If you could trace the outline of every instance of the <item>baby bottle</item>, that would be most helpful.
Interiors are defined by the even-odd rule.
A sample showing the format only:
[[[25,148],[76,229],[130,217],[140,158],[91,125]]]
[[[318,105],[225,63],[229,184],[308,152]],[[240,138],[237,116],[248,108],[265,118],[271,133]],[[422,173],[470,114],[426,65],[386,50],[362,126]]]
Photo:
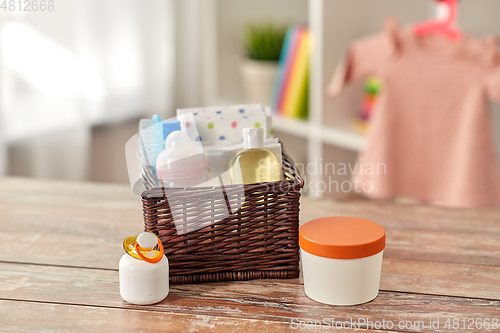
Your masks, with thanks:
[[[187,187],[199,185],[206,179],[208,169],[204,152],[202,147],[194,144],[186,133],[179,131],[175,131],[168,135],[165,144],[165,149],[158,155],[156,164],[157,178],[161,186],[166,187]]]

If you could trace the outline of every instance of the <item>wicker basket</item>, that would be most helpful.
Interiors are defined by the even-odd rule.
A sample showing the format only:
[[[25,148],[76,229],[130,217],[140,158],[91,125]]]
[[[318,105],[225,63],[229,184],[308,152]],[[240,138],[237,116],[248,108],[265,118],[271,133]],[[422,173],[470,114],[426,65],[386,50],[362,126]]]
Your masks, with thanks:
[[[162,242],[170,267],[170,282],[174,284],[270,278],[297,278],[299,274],[299,250],[298,239],[300,190],[303,186],[303,181],[293,161],[283,152],[283,168],[285,180],[269,183],[245,184],[243,197],[241,185],[230,185],[223,188],[217,187],[178,189],[152,188],[142,193],[145,230],[156,233]],[[171,207],[190,217],[181,228],[186,228],[186,233],[178,234],[171,211]],[[234,213],[215,223],[219,219],[221,209],[227,210],[234,202],[239,202],[241,208]],[[191,231],[193,220],[196,216],[196,223],[206,223],[206,227]],[[176,205],[175,198],[181,198],[184,203],[188,200],[190,204]],[[165,199],[171,191],[175,191],[176,195]],[[222,188],[224,196],[220,197]]]

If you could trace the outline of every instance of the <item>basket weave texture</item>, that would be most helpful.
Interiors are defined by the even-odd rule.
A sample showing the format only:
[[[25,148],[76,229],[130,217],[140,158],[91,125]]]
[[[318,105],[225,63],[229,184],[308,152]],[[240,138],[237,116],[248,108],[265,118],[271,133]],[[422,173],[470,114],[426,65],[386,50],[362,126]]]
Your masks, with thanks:
[[[171,284],[276,278],[282,279],[299,277],[299,249],[298,240],[300,191],[304,183],[293,161],[283,152],[283,164],[284,180],[268,183],[261,183],[241,185],[229,185],[222,187],[198,187],[182,189],[153,188],[142,192],[142,198],[145,230],[153,232],[160,238],[169,262]],[[177,229],[171,212],[184,217],[180,223],[176,217]],[[233,213],[227,216],[228,211]]]

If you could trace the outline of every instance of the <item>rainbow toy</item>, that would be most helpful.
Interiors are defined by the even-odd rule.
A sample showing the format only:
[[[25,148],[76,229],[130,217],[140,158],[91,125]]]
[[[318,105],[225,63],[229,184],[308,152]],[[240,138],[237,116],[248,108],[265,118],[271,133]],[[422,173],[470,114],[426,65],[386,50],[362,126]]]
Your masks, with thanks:
[[[288,31],[281,51],[279,68],[274,90],[273,99],[273,108],[280,114],[289,117],[306,119],[308,112],[308,82],[310,54],[310,34],[306,27],[302,26],[292,26]]]
[[[283,83],[286,79],[285,73],[289,74],[289,67],[292,60],[291,57],[291,52],[286,51],[292,48],[295,48],[297,41],[297,30],[295,25],[287,30],[281,51],[279,60],[278,71],[274,87],[272,98],[272,109],[279,112],[280,99],[282,99],[284,87]]]

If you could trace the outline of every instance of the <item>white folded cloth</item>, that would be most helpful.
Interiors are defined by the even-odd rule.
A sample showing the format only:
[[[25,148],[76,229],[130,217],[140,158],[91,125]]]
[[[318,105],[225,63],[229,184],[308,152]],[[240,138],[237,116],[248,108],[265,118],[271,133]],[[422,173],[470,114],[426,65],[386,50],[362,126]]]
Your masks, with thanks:
[[[259,127],[264,129],[265,138],[273,138],[271,111],[269,107],[263,107],[259,104],[220,106],[178,109],[177,114],[178,118],[181,122],[181,129],[189,135],[192,140],[202,142],[203,146],[231,146],[242,142],[242,128],[250,128]]]

